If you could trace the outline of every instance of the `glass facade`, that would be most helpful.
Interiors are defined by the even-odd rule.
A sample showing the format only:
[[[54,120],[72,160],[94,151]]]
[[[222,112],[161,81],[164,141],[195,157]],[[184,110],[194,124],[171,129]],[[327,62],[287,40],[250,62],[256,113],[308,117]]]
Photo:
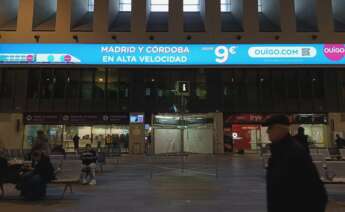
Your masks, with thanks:
[[[79,145],[80,149],[85,148],[86,144],[91,144],[93,148],[102,149],[106,151],[109,149],[114,149],[113,143],[119,144],[115,147],[120,147],[121,151],[124,152],[128,151],[128,137],[129,129],[128,125],[106,125],[84,126],[53,125],[42,125],[44,124],[38,125],[25,125],[24,138],[24,149],[30,149],[32,145],[36,138],[37,131],[42,130],[47,137],[49,145],[52,150],[56,145],[62,145],[66,152],[74,152],[74,144],[73,139],[77,134],[80,138]]]
[[[344,91],[345,76],[342,70],[334,69],[235,69],[174,69],[170,68],[160,69],[122,69],[107,68],[63,69],[59,68],[23,69],[7,68],[9,69],[0,69],[0,112],[119,112],[138,112],[161,113],[170,112],[175,106],[178,110],[181,106],[181,99],[176,93],[176,82],[181,81],[187,81],[190,85],[190,94],[183,98],[186,110],[193,113],[214,111],[247,113],[252,112],[264,113],[281,112],[304,112],[313,113],[345,110]]]

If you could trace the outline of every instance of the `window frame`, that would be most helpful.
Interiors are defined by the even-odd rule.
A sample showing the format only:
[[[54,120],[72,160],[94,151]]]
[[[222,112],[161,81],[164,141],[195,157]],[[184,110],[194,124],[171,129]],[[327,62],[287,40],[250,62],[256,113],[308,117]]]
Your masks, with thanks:
[[[263,12],[263,0],[259,0],[257,1],[258,7],[258,12],[261,13]]]
[[[95,4],[95,0],[88,0],[88,12],[94,12]]]
[[[168,2],[166,3],[153,3],[154,0],[150,0],[150,12],[169,12],[169,0],[165,0]],[[160,10],[154,9],[152,8],[155,8],[158,7],[165,8]]]
[[[183,12],[199,12],[201,11],[201,7],[200,0],[184,0],[183,3]],[[188,9],[187,11],[187,8],[192,7],[194,6],[198,6],[197,7],[196,11],[195,9]],[[199,3],[193,3],[187,2],[186,4],[186,1],[196,1]]]
[[[232,10],[232,0],[221,0],[220,7],[220,9],[221,13],[231,12]]]
[[[119,0],[119,11],[122,12],[132,12],[132,0]]]

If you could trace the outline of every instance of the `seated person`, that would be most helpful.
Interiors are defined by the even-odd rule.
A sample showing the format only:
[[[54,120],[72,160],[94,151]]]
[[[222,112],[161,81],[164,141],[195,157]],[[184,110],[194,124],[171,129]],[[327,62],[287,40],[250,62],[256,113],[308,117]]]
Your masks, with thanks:
[[[0,154],[0,181],[4,181],[7,175],[8,165],[8,163],[7,159]]]
[[[81,180],[82,184],[87,184],[88,182],[87,178],[89,177],[91,178],[89,182],[90,185],[96,185],[96,178],[95,180],[96,172],[96,168],[97,156],[96,151],[95,151],[92,149],[90,144],[87,144],[84,152],[82,152],[80,156],[82,161],[82,171]]]
[[[8,183],[17,184],[17,183],[20,179],[20,173],[22,170],[22,164],[11,164],[6,158],[3,150],[0,149],[0,181],[4,183]]]
[[[32,168],[27,168],[22,177],[21,185],[16,186],[21,190],[21,195],[28,200],[38,200],[44,198],[46,194],[46,186],[49,182],[55,178],[54,169],[48,157],[41,151],[35,150],[32,155]]]

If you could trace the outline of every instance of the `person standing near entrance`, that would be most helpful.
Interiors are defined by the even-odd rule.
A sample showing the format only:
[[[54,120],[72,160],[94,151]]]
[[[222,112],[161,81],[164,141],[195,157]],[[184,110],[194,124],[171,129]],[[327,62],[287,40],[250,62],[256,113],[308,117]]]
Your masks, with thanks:
[[[79,146],[80,138],[77,133],[73,138],[74,148],[75,152],[78,153],[79,153]]]
[[[303,127],[299,127],[298,129],[298,133],[293,137],[295,139],[306,149],[309,154],[310,152],[308,139],[309,140],[308,136],[306,135],[305,134],[305,129]]]
[[[32,147],[31,153],[35,152],[36,151],[41,151],[44,155],[49,156],[50,154],[50,148],[47,137],[45,136],[44,131],[40,130],[37,131],[37,136]]]
[[[327,193],[316,168],[313,163],[310,155],[304,147],[289,134],[289,118],[283,115],[275,115],[265,121],[264,126],[268,127],[267,131],[271,145],[271,156],[268,162],[267,175],[266,174],[267,188],[267,204],[268,212],[325,212],[328,199]]]
[[[336,134],[336,141],[335,139],[336,147],[339,149],[341,149],[345,147],[345,140],[342,138],[341,138],[339,134]]]

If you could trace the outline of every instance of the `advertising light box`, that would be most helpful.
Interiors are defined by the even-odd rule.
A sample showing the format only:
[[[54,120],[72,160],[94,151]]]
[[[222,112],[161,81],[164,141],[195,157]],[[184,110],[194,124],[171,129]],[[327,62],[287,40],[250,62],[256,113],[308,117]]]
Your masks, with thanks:
[[[214,66],[249,65],[345,65],[345,44],[141,44],[36,44],[0,44],[0,64],[42,64],[55,65],[59,64],[90,65],[114,65],[127,66],[138,65],[143,66],[147,65],[152,66],[193,66],[197,65]]]

